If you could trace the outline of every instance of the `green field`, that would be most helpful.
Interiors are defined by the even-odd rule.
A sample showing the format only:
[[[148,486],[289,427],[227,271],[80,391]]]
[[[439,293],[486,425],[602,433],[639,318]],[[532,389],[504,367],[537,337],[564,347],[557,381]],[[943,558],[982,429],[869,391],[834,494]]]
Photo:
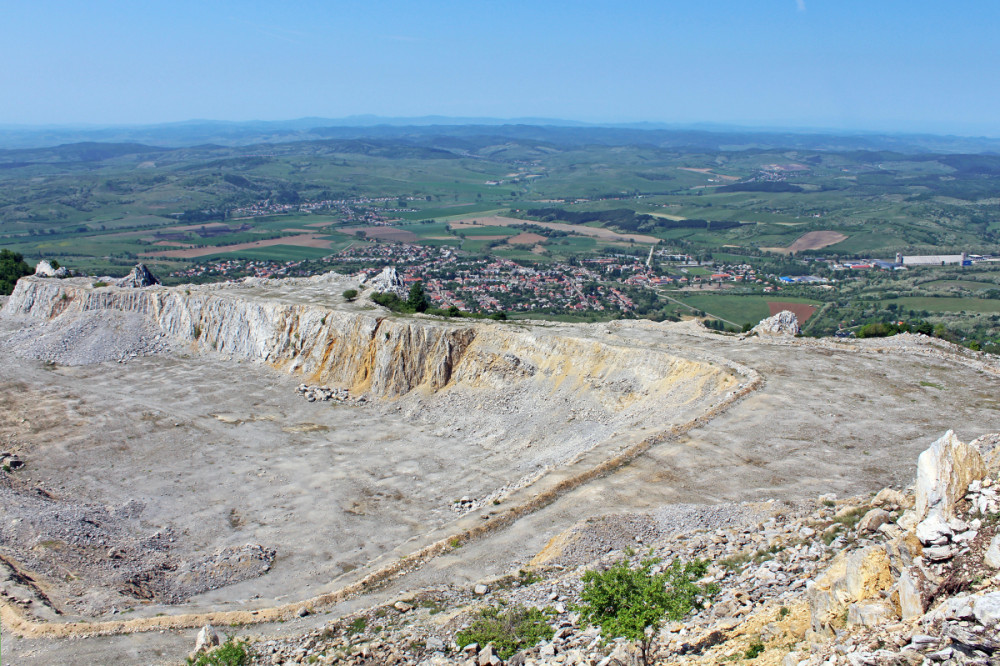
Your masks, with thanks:
[[[669,292],[671,296],[689,306],[738,325],[749,323],[755,324],[764,318],[770,316],[769,302],[779,302],[806,303],[819,307],[820,303],[814,300],[790,297],[785,297],[780,294],[763,296],[753,295],[703,294],[688,292]]]
[[[480,204],[463,204],[445,207],[426,208],[411,212],[400,213],[399,217],[405,220],[418,220],[448,218],[466,216],[473,214],[487,212],[497,212],[498,210],[495,203],[484,203]]]
[[[939,313],[943,312],[956,313],[964,312],[993,314],[1000,313],[1000,301],[992,299],[942,297],[902,297],[882,301],[883,306],[893,304],[906,310],[925,311],[933,313]]]
[[[506,236],[511,236],[519,234],[520,230],[508,227],[496,226],[478,226],[474,227],[464,227],[460,229],[456,229],[451,233],[462,234],[468,237],[481,236],[493,236],[497,235]]]

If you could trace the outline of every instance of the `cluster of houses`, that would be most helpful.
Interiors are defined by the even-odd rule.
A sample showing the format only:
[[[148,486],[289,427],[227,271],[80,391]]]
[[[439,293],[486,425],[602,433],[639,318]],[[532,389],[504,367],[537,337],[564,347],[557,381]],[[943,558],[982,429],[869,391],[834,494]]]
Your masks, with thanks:
[[[385,213],[413,212],[410,208],[389,207],[388,203],[399,203],[399,197],[361,197],[352,199],[324,200],[294,204],[279,204],[268,198],[250,205],[229,210],[229,217],[235,219],[306,212],[311,213],[325,211],[341,216],[344,221],[375,224],[388,224]],[[406,197],[405,200],[413,200],[413,197]]]
[[[379,270],[382,266],[394,265],[406,284],[422,281],[425,291],[436,306],[484,312],[507,311],[565,311],[578,312],[614,309],[628,312],[634,308],[634,301],[618,287],[596,284],[606,279],[596,267],[558,263],[537,266],[523,265],[502,257],[477,258],[461,255],[448,248],[395,243],[351,247],[332,259],[340,270],[347,272],[357,269]]]

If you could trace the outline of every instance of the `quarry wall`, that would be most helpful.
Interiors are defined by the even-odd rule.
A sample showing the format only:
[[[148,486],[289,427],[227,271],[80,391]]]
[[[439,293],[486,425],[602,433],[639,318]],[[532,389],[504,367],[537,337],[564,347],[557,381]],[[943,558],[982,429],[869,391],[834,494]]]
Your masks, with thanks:
[[[525,383],[581,391],[613,413],[656,394],[673,391],[672,401],[683,403],[728,389],[739,383],[738,369],[650,349],[639,349],[561,335],[524,326],[489,323],[462,324],[419,317],[396,317],[380,309],[348,311],[312,304],[290,303],[249,288],[211,286],[130,288],[94,287],[89,280],[28,277],[20,280],[3,311],[5,315],[53,320],[79,313],[110,310],[142,314],[157,324],[168,336],[189,342],[195,348],[268,364],[277,369],[303,376],[306,381],[334,385],[377,398],[394,398],[418,389],[433,392],[454,385],[498,389]],[[685,385],[684,395],[675,394],[679,381]]]

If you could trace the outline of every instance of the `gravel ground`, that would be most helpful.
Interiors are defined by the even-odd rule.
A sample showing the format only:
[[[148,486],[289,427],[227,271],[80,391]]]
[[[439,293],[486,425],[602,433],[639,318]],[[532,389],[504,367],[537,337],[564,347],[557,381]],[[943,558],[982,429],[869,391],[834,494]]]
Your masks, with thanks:
[[[135,313],[107,310],[62,315],[56,324],[25,318],[17,322],[18,329],[5,339],[0,339],[0,349],[19,357],[45,360],[65,365],[86,365],[111,361],[126,362],[131,359],[167,351],[171,345],[157,326],[144,316]]]
[[[40,485],[23,483],[17,472],[0,471],[0,556],[15,557],[21,567],[50,578],[66,578],[66,588],[59,591],[68,610],[89,614],[102,614],[133,605],[140,601],[155,599],[168,603],[179,603],[199,593],[263,575],[270,569],[276,553],[255,544],[223,548],[209,555],[192,555],[177,552],[177,535],[170,529],[146,530],[139,519],[145,508],[143,501],[131,500],[112,507],[63,500]]]
[[[689,534],[699,531],[713,531],[719,529],[737,529],[760,522],[764,515],[750,504],[735,503],[719,505],[678,504],[662,506],[650,512],[621,514],[595,517],[587,520],[570,531],[566,544],[560,554],[548,563],[572,567],[591,562],[612,551],[621,551],[628,547],[639,550],[644,546],[669,536]]]

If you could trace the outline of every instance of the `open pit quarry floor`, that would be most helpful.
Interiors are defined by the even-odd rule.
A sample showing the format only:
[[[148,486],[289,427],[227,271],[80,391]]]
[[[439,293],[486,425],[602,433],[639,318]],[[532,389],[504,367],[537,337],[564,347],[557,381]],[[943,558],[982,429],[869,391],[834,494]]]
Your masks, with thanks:
[[[711,507],[741,502],[792,501],[831,492],[841,496],[911,483],[915,456],[949,428],[965,441],[1000,428],[1000,377],[989,368],[917,342],[903,344],[779,342],[698,333],[690,324],[615,323],[587,325],[489,324],[485,326],[598,342],[622,350],[659,350],[713,365],[725,358],[760,373],[760,386],[673,436],[668,431],[707,412],[737,384],[721,382],[713,400],[692,399],[666,415],[655,410],[624,433],[606,419],[587,420],[583,408],[553,388],[545,429],[526,435],[525,410],[516,395],[504,410],[496,406],[504,392],[416,391],[359,405],[307,401],[294,390],[302,376],[189,344],[130,362],[70,366],[4,354],[0,361],[0,449],[16,451],[26,465],[10,474],[0,527],[4,598],[45,595],[17,613],[39,623],[134,621],[147,631],[69,639],[51,635],[18,636],[4,621],[3,664],[179,663],[191,648],[196,628],[162,625],[169,616],[269,609],[307,600],[360,581],[368,574],[449,535],[474,531],[494,517],[635,444],[661,434],[637,457],[588,481],[564,486],[547,501],[358,595],[312,607],[312,614],[231,628],[237,634],[273,636],[302,632],[340,615],[423,588],[463,586],[518,570],[561,533],[589,517],[687,504]],[[593,443],[581,434],[579,450],[561,449],[575,428],[596,430],[607,427]],[[452,509],[455,499],[496,497],[464,515]],[[8,318],[0,335],[15,335],[25,322]],[[505,452],[505,433],[527,444]],[[144,562],[154,561],[160,572],[152,577]]]

